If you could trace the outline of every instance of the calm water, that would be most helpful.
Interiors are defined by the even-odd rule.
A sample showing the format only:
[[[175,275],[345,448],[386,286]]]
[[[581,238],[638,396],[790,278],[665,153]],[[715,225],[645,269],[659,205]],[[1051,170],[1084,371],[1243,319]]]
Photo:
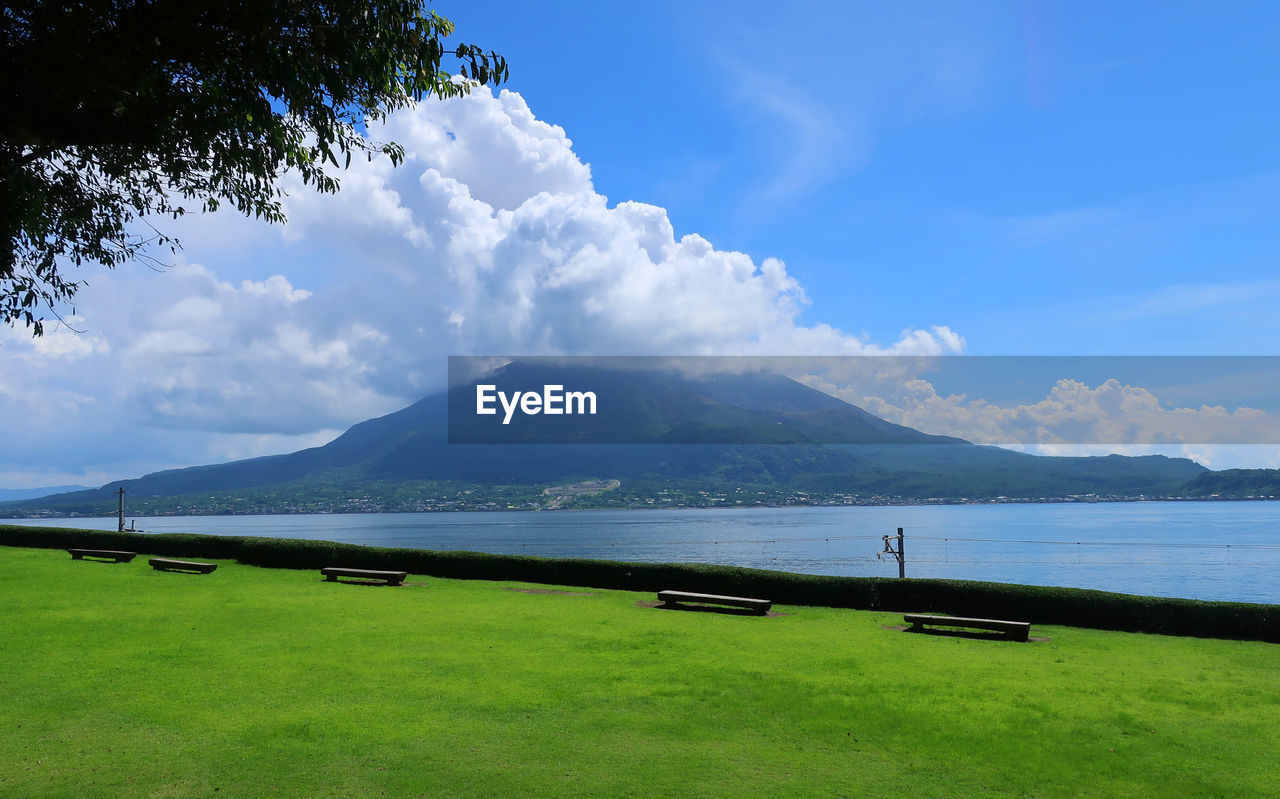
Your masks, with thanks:
[[[1155,502],[1145,503],[671,510],[244,516],[138,518],[136,526],[149,532],[186,532],[330,540],[369,545],[659,562],[707,562],[816,574],[897,576],[897,562],[875,558],[883,546],[881,536],[905,528],[906,576],[950,578],[1083,587],[1131,593],[1204,599],[1280,603],[1280,502]],[[26,521],[20,523],[116,529],[112,518]]]

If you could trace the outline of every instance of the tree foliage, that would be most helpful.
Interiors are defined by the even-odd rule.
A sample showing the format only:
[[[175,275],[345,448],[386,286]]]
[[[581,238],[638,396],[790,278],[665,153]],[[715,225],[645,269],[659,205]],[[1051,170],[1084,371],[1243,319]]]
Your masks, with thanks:
[[[43,314],[72,299],[81,282],[67,275],[68,267],[152,259],[155,246],[176,251],[179,243],[150,226],[150,218],[213,210],[224,204],[270,222],[283,222],[279,177],[291,170],[320,192],[335,193],[340,186],[334,172],[346,167],[354,155],[371,158],[382,152],[399,164],[404,151],[394,143],[373,143],[362,134],[365,124],[431,95],[446,97],[467,93],[476,84],[496,85],[508,77],[506,60],[475,45],[445,46],[454,24],[415,0],[227,0],[210,4],[186,0],[16,0],[0,10],[0,239],[0,319],[13,325],[21,320],[37,337],[43,333]]]

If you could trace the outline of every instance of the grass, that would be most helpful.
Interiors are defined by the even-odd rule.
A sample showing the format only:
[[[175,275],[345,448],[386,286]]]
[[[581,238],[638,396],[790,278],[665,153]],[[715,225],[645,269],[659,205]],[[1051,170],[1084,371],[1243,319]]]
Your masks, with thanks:
[[[813,797],[818,796],[1273,797],[1280,718],[1280,647],[1274,644],[1167,637],[1037,626],[1028,644],[900,633],[901,615],[806,607],[778,607],[786,616],[764,618],[637,608],[653,595],[563,588],[589,596],[523,593],[519,584],[412,577],[400,588],[324,583],[317,572],[261,569],[224,561],[211,576],[154,572],[141,557],[131,565],[72,561],[64,552],[0,547],[0,797],[724,796]]]

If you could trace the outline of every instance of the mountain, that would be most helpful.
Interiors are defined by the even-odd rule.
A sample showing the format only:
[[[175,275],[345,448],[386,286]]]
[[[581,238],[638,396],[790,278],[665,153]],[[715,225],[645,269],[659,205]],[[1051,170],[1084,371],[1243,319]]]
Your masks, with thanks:
[[[42,498],[50,495],[76,491],[88,490],[88,487],[79,485],[63,485],[37,488],[21,489],[0,489],[0,502]]]
[[[797,495],[813,501],[858,501],[870,498],[1037,498],[1095,494],[1114,497],[1171,496],[1208,471],[1193,461],[1160,456],[1067,458],[1035,456],[928,434],[888,422],[850,404],[783,377],[761,373],[688,377],[669,371],[609,369],[539,363],[512,363],[502,370],[426,398],[395,413],[356,424],[329,444],[283,455],[159,472],[95,489],[0,505],[0,515],[113,513],[116,488],[125,487],[130,512],[273,512],[307,510],[406,510],[448,507],[537,506],[546,487],[578,481],[619,480],[622,487],[605,498],[617,504],[652,504],[656,495],[685,505],[710,492],[746,492],[755,503],[772,504]],[[483,417],[475,413],[479,383],[510,393],[553,385],[589,389],[598,396],[596,415],[522,416],[502,425],[503,411]],[[446,493],[452,504],[436,503]]]
[[[777,374],[757,372],[686,377],[675,371],[656,369],[622,369],[539,361],[511,363],[502,369],[451,390],[448,395],[449,436],[452,443],[697,444],[960,444],[960,439],[931,435],[878,418],[855,406]],[[547,385],[590,391],[599,397],[591,415],[566,413],[558,416],[512,414],[508,424],[500,407],[492,417],[476,414],[476,384],[482,382],[507,395],[542,392]]]
[[[1280,469],[1228,469],[1215,472],[1206,472],[1198,476],[1187,485],[1185,491],[1188,496],[1201,497],[1219,496],[1280,498]]]

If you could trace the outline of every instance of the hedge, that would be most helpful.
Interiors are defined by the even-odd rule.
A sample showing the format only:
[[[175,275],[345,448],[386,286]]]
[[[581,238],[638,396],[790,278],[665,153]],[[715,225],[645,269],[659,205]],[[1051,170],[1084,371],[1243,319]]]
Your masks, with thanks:
[[[764,597],[781,604],[1019,619],[1033,623],[1162,634],[1280,642],[1280,605],[1205,601],[1132,595],[1084,589],[955,580],[822,576],[703,564],[644,563],[489,554],[476,552],[381,548],[325,541],[232,536],[111,532],[0,524],[0,545],[56,549],[74,548],[121,549],[157,555],[227,559],[259,567],[317,569],[327,566],[397,570],[445,578],[496,580],[649,592],[665,589]]]

